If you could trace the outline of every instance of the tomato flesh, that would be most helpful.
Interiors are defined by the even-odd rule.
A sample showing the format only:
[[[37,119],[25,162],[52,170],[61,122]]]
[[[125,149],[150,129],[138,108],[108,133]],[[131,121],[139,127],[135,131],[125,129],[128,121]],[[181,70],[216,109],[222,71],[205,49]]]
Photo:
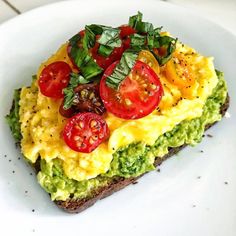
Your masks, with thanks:
[[[100,116],[94,113],[87,112],[85,113],[81,113],[77,114],[70,118],[64,128],[63,133],[63,137],[66,144],[73,150],[79,152],[88,153],[92,152],[95,148],[105,140],[108,138],[109,134],[109,130],[106,121]]]
[[[100,45],[99,43],[96,43],[94,47],[90,50],[92,55],[92,56],[98,65],[105,70],[105,69],[115,61],[119,60],[121,57],[124,50],[123,46],[114,48],[111,54],[107,57],[105,57],[101,55],[98,53],[98,49]]]
[[[106,109],[118,117],[125,119],[137,119],[145,116],[151,113],[158,105],[163,95],[163,89],[160,81],[156,73],[146,64],[137,60],[129,75],[123,80],[119,86],[118,90],[116,90],[107,86],[106,81],[107,76],[111,75],[114,69],[118,62],[113,63],[112,65],[107,68],[100,83],[100,95]]]
[[[71,69],[69,65],[65,62],[61,61],[57,61],[46,66],[42,71],[40,75],[38,83],[40,90],[40,92],[44,95],[48,97],[59,99],[59,98],[63,98],[63,89],[66,88],[69,82],[70,78]]]
[[[129,36],[137,32],[136,31],[136,30],[131,27],[127,25],[123,25],[118,28],[122,31],[120,31],[120,36],[122,40],[124,50],[128,49],[130,47],[130,43],[131,41]]]

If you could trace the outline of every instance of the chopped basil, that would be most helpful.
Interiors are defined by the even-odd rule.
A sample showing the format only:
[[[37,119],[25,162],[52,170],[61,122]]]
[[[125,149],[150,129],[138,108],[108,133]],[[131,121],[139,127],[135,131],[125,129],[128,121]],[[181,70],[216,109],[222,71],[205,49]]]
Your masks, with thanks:
[[[70,44],[72,47],[77,46],[78,41],[82,38],[79,36],[81,35],[77,34],[75,35],[70,39],[69,40]]]
[[[116,66],[114,70],[111,75],[106,78],[106,82],[107,86],[114,89],[118,89],[118,88],[120,84],[126,77],[130,72],[134,65],[138,56],[138,55],[137,51],[132,50],[128,50],[124,52],[120,61]]]
[[[90,80],[85,78],[79,74],[75,73],[72,72],[70,75],[70,80],[69,85],[73,86],[74,88],[77,87],[78,84],[86,84],[92,81]]]
[[[153,54],[157,60],[160,65],[161,66],[165,64],[171,59],[172,55],[175,50],[176,46],[177,38],[175,39],[171,37],[167,36],[162,36],[160,37],[159,38],[159,47],[164,47],[166,50],[166,54],[164,56],[160,56],[155,53],[152,51]]]
[[[133,27],[131,28],[136,28],[136,27],[138,23],[138,22],[142,22],[142,17],[143,17],[142,13],[138,11],[138,14],[130,17],[129,20],[129,26]]]
[[[87,49],[94,47],[96,40],[96,36],[90,28],[89,26],[85,26],[85,34],[83,40],[83,47]]]
[[[146,36],[141,35],[137,34],[134,34],[130,36],[131,41],[130,43],[131,47],[135,48],[138,47],[144,47],[146,44]]]
[[[90,59],[80,67],[80,71],[83,76],[87,79],[89,79],[98,75],[101,73],[102,73],[103,69],[97,65],[97,64],[94,60],[94,59],[90,57]]]
[[[98,51],[99,54],[105,57],[109,56],[112,52],[115,47],[120,47],[122,44],[122,42],[119,35],[120,35],[120,29],[101,25],[91,24],[93,25],[87,25],[85,28],[85,36],[83,42],[83,47],[88,49],[94,46],[96,41],[96,35],[100,35],[99,39],[97,41],[100,45]]]
[[[102,45],[112,47],[120,47],[122,43],[120,37],[119,38],[120,31],[119,29],[111,28],[106,27],[108,28],[104,29],[100,37],[97,42],[101,44]]]
[[[101,35],[103,31],[103,30],[107,28],[107,26],[94,24],[92,24],[86,27],[89,27],[92,32],[96,35]]]
[[[70,80],[69,84],[67,88],[63,89],[64,97],[64,103],[63,107],[64,109],[68,109],[73,105],[73,101],[75,96],[74,89],[80,84],[85,84],[91,82],[90,80],[86,79],[82,76],[78,74],[74,73],[71,73],[70,76]]]
[[[148,22],[143,22],[142,19],[142,13],[138,12],[138,14],[130,17],[129,20],[129,26],[133,27],[137,32],[136,34],[130,36],[131,40],[131,47],[135,49],[139,48],[140,50],[143,49],[147,49],[151,51],[154,55],[161,66],[163,65],[171,58],[176,46],[177,39],[167,36],[161,36],[160,34],[162,27],[156,28],[154,29],[152,24]],[[159,48],[162,47],[166,48],[166,53],[164,56],[160,56],[153,52],[154,47],[155,48]]]
[[[112,53],[113,49],[113,48],[108,46],[102,45],[100,45],[98,49],[98,53],[103,56],[106,57],[107,57]]]
[[[80,47],[74,46],[71,48],[70,55],[72,58],[74,62],[79,68],[84,64],[85,64],[90,60],[90,56],[88,55],[88,51]]]
[[[142,20],[142,16],[143,16],[141,12],[138,12],[138,14],[130,17],[129,20],[129,26],[130,26],[135,29],[138,33],[146,33],[150,31],[153,31],[153,24],[148,22],[143,22]]]
[[[138,21],[134,29],[137,30],[138,33],[146,33],[153,30],[153,25],[151,23],[147,22],[142,22]]]
[[[158,40],[160,36],[160,34],[162,27],[158,27],[160,28],[157,28],[153,30],[148,32],[147,35],[147,44],[149,48],[158,48],[160,45]]]
[[[76,45],[71,48],[70,55],[73,59],[75,63],[78,67],[79,68],[81,73],[84,78],[88,79],[101,73],[104,70],[100,67],[99,67],[92,57],[89,55],[88,50],[83,48],[79,47]]]

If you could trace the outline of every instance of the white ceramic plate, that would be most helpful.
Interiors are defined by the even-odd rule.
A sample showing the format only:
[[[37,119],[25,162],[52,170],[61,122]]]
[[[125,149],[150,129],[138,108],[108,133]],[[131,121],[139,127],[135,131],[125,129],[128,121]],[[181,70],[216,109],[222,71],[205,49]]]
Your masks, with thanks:
[[[108,0],[98,1],[81,1],[63,2],[36,9],[20,16],[0,26],[0,105],[0,206],[1,218],[0,235],[26,235],[30,234],[49,235],[177,235],[206,235],[210,236],[225,235],[230,236],[236,235],[236,139],[236,71],[235,66],[236,38],[224,29],[208,21],[185,9],[157,1],[148,0],[144,1],[129,1],[121,0],[113,2]],[[157,26],[161,25],[182,41],[192,46],[205,55],[214,56],[216,68],[225,72],[231,98],[230,117],[225,119],[208,131],[214,138],[206,137],[203,142],[194,148],[187,148],[177,156],[165,162],[161,167],[161,172],[154,171],[139,180],[139,184],[130,186],[106,199],[99,202],[94,206],[78,215],[69,215],[58,209],[50,200],[47,194],[39,186],[31,169],[21,160],[17,160],[21,153],[15,147],[10,131],[4,120],[4,116],[11,106],[13,89],[30,83],[31,75],[35,73],[40,63],[48,57],[66,40],[82,28],[85,24],[94,23],[113,25],[118,25],[126,23],[130,15],[134,14],[139,10],[143,12],[145,20],[153,22]]]

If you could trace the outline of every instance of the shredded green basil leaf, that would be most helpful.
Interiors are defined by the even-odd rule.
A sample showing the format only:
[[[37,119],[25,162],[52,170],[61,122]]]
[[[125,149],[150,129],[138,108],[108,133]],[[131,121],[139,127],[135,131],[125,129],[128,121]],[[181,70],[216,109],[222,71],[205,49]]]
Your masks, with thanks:
[[[111,28],[107,28],[105,29],[104,29],[100,37],[100,38],[96,41],[102,45],[112,47],[112,48],[116,47],[120,47],[122,43],[122,42],[119,36],[120,32],[120,30],[119,29]]]
[[[116,66],[114,70],[111,75],[106,78],[106,83],[110,88],[117,89],[122,81],[127,77],[134,65],[138,56],[138,55],[137,51],[132,50],[128,50],[124,52],[120,61]]]
[[[134,34],[130,36],[131,42],[130,41],[130,46],[134,48],[137,47],[144,47],[146,44],[146,36],[141,35],[137,34]]]
[[[120,47],[122,44],[122,42],[119,35],[120,35],[120,29],[101,25],[91,24],[93,25],[87,25],[85,29],[87,29],[85,31],[84,48],[90,48],[94,46],[96,41],[96,35],[100,35],[99,39],[97,41],[100,45],[99,50],[98,48],[98,53],[103,56],[106,57],[110,55],[115,47]]]
[[[88,50],[77,46],[78,45],[76,45],[71,48],[70,55],[73,59],[75,63],[78,67],[79,68],[81,73],[84,78],[89,79],[95,76],[100,74],[103,70],[101,67],[99,67],[92,57],[89,55]]]
[[[87,62],[87,63],[80,67],[80,71],[83,76],[87,79],[89,79],[98,75],[101,73],[102,73],[103,69],[97,65],[97,64],[94,60],[94,59],[90,57],[90,58]]]
[[[142,22],[138,21],[134,29],[139,33],[146,33],[153,30],[153,24],[148,22]]]
[[[101,35],[103,31],[103,30],[107,28],[107,26],[94,24],[89,25],[86,27],[90,27],[88,28],[96,35]]]
[[[138,14],[130,17],[129,20],[129,26],[133,27],[131,28],[136,28],[136,27],[138,23],[138,22],[142,22],[143,13],[142,15],[142,13],[138,11]]]
[[[88,55],[88,51],[83,48],[75,46],[74,46],[71,48],[70,55],[73,59],[75,64],[80,68],[81,66],[85,64],[90,60],[90,56]]]
[[[159,39],[159,47],[165,47],[166,49],[166,55],[162,56],[160,56],[155,53],[151,50],[153,54],[157,60],[160,65],[161,66],[167,63],[172,57],[173,52],[175,51],[177,40],[177,38],[175,39],[171,37],[167,36],[161,36]]]
[[[96,36],[90,28],[89,26],[85,26],[85,34],[83,40],[83,47],[87,49],[94,47],[96,40]]]
[[[71,39],[70,37],[69,42],[72,47],[77,46],[78,41],[82,39],[81,38],[79,34],[74,35]]]
[[[157,28],[148,32],[147,33],[147,46],[150,48],[159,48],[160,44],[159,45],[159,40],[160,34],[162,27],[158,27],[160,28]]]
[[[142,19],[143,16],[141,12],[138,12],[138,14],[130,17],[129,20],[129,26],[130,26],[136,30],[138,34],[139,33],[146,33],[150,31],[153,31],[153,24],[148,22],[143,22]]]
[[[103,56],[106,57],[107,57],[113,52],[113,48],[108,46],[102,45],[100,45],[98,49],[98,53]]]

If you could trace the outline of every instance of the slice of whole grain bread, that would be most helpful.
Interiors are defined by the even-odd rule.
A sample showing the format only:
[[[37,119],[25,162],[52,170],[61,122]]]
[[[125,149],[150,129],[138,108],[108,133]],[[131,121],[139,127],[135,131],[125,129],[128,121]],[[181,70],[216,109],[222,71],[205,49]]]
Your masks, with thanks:
[[[71,199],[64,201],[55,201],[56,205],[66,211],[70,213],[78,213],[82,211],[91,206],[99,200],[104,198],[112,194],[117,191],[122,189],[128,185],[136,182],[136,180],[142,176],[141,174],[141,176],[134,178],[130,178],[126,179],[122,177],[114,177],[111,183],[104,187],[102,187],[96,190],[91,197],[86,198],[77,200]],[[187,145],[182,145],[182,146],[174,148],[170,148],[168,154],[161,158],[156,157],[155,161],[155,165],[156,167],[160,165],[163,161],[177,153]],[[221,113],[223,117],[229,106],[229,97],[227,94],[227,98],[224,104],[221,105],[220,113]],[[212,124],[206,125],[205,130],[209,129],[214,123]]]

